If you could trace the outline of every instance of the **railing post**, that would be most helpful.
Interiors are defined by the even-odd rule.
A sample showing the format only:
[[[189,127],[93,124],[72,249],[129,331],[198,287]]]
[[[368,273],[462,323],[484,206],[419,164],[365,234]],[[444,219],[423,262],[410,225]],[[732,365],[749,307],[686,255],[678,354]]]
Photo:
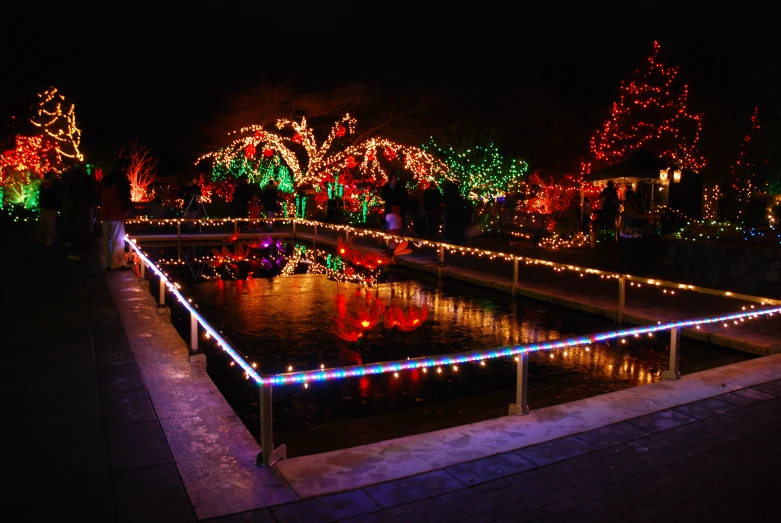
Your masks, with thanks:
[[[671,329],[670,349],[670,356],[669,369],[662,371],[662,379],[668,379],[677,380],[681,378],[681,375],[679,369],[679,358],[680,336],[680,327],[675,327]]]
[[[272,385],[265,383],[259,386],[260,422],[260,437],[261,451],[257,454],[256,464],[271,467],[278,461],[286,458],[286,445],[282,445],[274,450],[273,438],[272,415]]]
[[[198,321],[196,316],[194,312],[191,312],[190,339],[190,346],[191,352],[198,352],[199,347],[198,344]]]
[[[296,228],[297,218],[294,218],[292,222],[292,238],[294,242],[296,238]]]
[[[181,262],[181,221],[177,221],[177,247],[178,261]]]
[[[444,267],[444,245],[439,245],[438,259],[437,274],[438,280],[441,279],[443,267]]]
[[[145,263],[139,256],[139,279],[141,280],[145,280]]]
[[[312,241],[313,245],[313,251],[316,251],[317,231],[317,224],[315,223],[313,227],[313,237]]]
[[[524,351],[518,355],[516,379],[516,402],[509,405],[508,415],[524,415],[529,414],[528,399],[528,353]]]
[[[623,317],[625,305],[625,287],[626,280],[624,275],[619,276],[619,287],[618,306],[616,314],[616,323],[620,324],[623,323]]]
[[[159,291],[158,307],[157,309],[158,313],[169,313],[169,309],[165,304],[165,299],[166,283],[161,275],[159,282],[160,282]]]
[[[350,232],[348,228],[345,228],[345,240],[346,242],[349,241],[349,234]]]
[[[518,284],[519,274],[519,260],[517,256],[513,256],[513,279],[511,293],[512,296],[515,296]]]
[[[235,235],[239,233],[239,221],[237,217],[235,220],[234,218],[234,233]]]

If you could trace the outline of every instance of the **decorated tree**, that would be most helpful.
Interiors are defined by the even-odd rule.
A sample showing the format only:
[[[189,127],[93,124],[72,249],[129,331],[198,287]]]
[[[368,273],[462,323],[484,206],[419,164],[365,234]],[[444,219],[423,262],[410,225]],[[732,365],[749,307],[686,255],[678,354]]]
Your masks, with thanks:
[[[59,155],[53,142],[41,136],[24,136],[16,135],[15,140],[15,149],[4,151],[0,159],[0,188],[2,192],[1,204],[18,205],[28,209],[33,209],[37,207],[37,195],[38,185],[44,174],[51,171],[57,173],[62,169]]]
[[[325,139],[318,141],[314,129],[309,126],[306,118],[302,117],[300,121],[281,119],[276,122],[274,132],[258,125],[243,128],[236,132],[239,136],[227,146],[197,159],[196,164],[209,159],[213,160],[212,172],[223,171],[261,177],[260,169],[262,164],[252,160],[259,152],[268,159],[278,154],[281,163],[286,167],[285,177],[289,176],[293,187],[297,190],[311,189],[317,192],[324,191],[337,173],[344,177],[347,171],[354,182],[350,188],[369,188],[374,193],[388,180],[388,168],[407,171],[415,181],[448,177],[448,168],[442,161],[418,147],[403,145],[381,137],[374,137],[359,141],[354,141],[357,120],[348,113],[332,125]]]
[[[648,58],[648,68],[635,70],[630,80],[621,84],[619,100],[613,104],[612,113],[590,139],[591,158],[583,162],[583,171],[588,172],[606,167],[622,160],[638,149],[643,148],[667,160],[675,167],[697,171],[704,167],[706,161],[696,152],[703,116],[688,111],[688,86],[677,83],[678,67],[664,67],[659,58],[660,45],[655,40],[652,53]]]
[[[38,95],[39,100],[30,119],[33,125],[42,129],[46,137],[55,143],[58,154],[65,157],[83,161],[83,156],[79,149],[81,138],[81,130],[76,126],[75,106],[66,102],[64,96],[60,94],[56,88],[52,87]]]
[[[757,142],[760,130],[760,123],[758,115],[758,107],[755,107],[751,119],[751,126],[749,132],[742,138],[737,160],[730,168],[729,192],[734,201],[733,211],[730,218],[742,223],[744,210],[759,187],[756,186],[757,170],[762,162],[761,152],[757,150]]]
[[[140,147],[135,144],[131,144],[127,150],[123,149],[118,156],[127,158],[128,164],[127,176],[131,187],[131,200],[134,202],[146,202],[152,200],[153,195],[149,188],[156,178],[156,170],[159,159],[153,157],[149,149],[145,146]]]
[[[457,151],[452,147],[440,147],[433,138],[423,146],[423,150],[430,152],[443,159],[448,168],[449,175],[457,184],[463,196],[478,200],[499,198],[518,190],[524,176],[528,170],[528,164],[523,160],[506,160],[500,153],[497,147],[492,143],[486,146],[477,146],[461,151]]]

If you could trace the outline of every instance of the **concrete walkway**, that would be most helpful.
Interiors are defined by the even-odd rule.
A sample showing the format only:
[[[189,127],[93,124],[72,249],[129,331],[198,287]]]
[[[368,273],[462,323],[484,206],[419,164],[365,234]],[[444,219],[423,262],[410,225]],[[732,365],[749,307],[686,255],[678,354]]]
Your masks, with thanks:
[[[530,416],[506,418],[379,445],[281,462],[278,472],[254,466],[257,443],[226,405],[198,362],[189,362],[186,346],[131,272],[104,272],[96,258],[67,262],[62,248],[32,245],[28,229],[13,227],[2,232],[9,252],[1,258],[6,274],[3,296],[4,348],[10,359],[3,385],[3,412],[8,415],[6,511],[12,521],[227,522],[252,521],[606,521],[733,520],[768,521],[777,508],[775,483],[781,464],[781,452],[775,439],[781,428],[781,356],[771,356],[688,376],[677,382],[659,383],[533,412]],[[391,474],[374,475],[361,468],[371,461]],[[418,459],[390,466],[380,464],[418,452]]]

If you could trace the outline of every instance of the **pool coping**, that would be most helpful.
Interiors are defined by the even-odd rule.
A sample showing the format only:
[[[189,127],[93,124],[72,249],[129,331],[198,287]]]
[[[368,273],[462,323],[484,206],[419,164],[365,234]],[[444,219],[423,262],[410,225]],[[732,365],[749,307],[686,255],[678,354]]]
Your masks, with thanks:
[[[288,459],[278,463],[278,468],[301,499],[316,497],[361,488],[492,456],[581,433],[776,380],[781,379],[781,355],[772,355],[689,374],[678,380],[665,380],[532,411],[526,416],[507,416],[447,429],[364,445],[359,447]]]

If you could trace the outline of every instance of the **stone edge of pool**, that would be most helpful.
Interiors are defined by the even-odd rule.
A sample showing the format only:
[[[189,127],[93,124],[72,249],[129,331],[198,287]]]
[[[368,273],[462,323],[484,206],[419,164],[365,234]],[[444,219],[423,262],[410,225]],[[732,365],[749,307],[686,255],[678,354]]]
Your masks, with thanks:
[[[345,491],[423,473],[564,437],[781,378],[781,355],[767,356],[687,375],[680,380],[653,383],[533,411],[527,416],[511,416],[341,450],[280,461],[274,470],[254,465],[259,445],[205,372],[205,364],[189,361],[187,346],[166,315],[157,314],[156,302],[131,272],[109,279],[109,285],[143,377],[185,487],[199,519],[214,517]]]

